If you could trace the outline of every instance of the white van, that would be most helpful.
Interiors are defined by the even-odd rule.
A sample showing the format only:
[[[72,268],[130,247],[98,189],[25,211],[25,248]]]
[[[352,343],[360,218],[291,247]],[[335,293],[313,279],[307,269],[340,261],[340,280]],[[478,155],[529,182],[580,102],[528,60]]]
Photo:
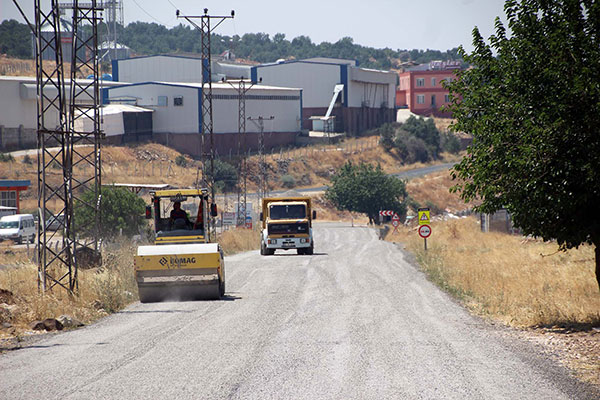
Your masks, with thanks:
[[[24,240],[34,242],[36,234],[36,229],[34,219],[31,214],[16,214],[18,215],[5,216],[0,218],[0,240],[12,240],[18,243],[22,243]]]

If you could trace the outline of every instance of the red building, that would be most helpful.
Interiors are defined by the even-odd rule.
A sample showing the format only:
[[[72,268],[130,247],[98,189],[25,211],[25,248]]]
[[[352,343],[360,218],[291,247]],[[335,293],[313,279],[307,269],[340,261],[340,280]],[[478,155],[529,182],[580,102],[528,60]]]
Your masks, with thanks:
[[[460,69],[461,61],[434,61],[428,64],[408,69],[404,72],[399,73],[399,83],[396,93],[396,106],[399,108],[407,108],[413,113],[426,116],[432,115],[442,117],[449,117],[450,113],[441,110],[442,106],[450,104],[449,91],[442,86],[443,81],[456,79],[456,71]]]
[[[28,189],[31,184],[29,180],[0,180],[0,206],[7,207],[12,207],[16,208],[17,215],[20,211],[20,192]]]

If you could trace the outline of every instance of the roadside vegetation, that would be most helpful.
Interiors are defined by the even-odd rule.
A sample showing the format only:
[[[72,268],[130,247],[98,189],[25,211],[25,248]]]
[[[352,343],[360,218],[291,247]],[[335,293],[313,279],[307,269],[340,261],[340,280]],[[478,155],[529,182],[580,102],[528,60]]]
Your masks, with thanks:
[[[432,235],[428,240],[428,251],[424,250],[423,240],[418,236],[415,225],[400,227],[398,231],[388,235],[387,240],[404,243],[409,251],[414,254],[422,268],[435,283],[463,301],[467,307],[480,315],[494,318],[512,326],[520,327],[586,324],[592,326],[600,326],[600,297],[594,280],[594,252],[592,246],[585,246],[565,252],[559,252],[557,243],[515,235],[491,232],[483,233],[476,217],[432,221]]]
[[[403,163],[410,164],[418,162],[424,163],[437,160],[441,158],[441,153],[446,152],[452,154],[458,154],[460,151],[460,143],[458,139],[454,134],[446,132],[441,133],[433,119],[426,119],[419,117],[411,116],[408,120],[403,123],[396,122],[384,124],[383,126],[372,131],[380,136],[380,144],[386,151],[395,153]]]
[[[325,199],[329,200],[337,209],[365,214],[369,219],[369,223],[379,223],[378,214],[380,210],[391,210],[395,212],[403,219],[406,215],[407,207],[405,202],[407,195],[405,182],[393,176],[389,176],[384,173],[381,167],[371,164],[361,163],[356,165],[347,161],[331,179],[331,184],[325,194]]]
[[[476,27],[473,31],[474,50],[470,55],[461,49],[460,54],[476,68],[458,72],[458,79],[448,84],[452,101],[450,109],[456,119],[453,129],[471,133],[474,139],[466,157],[454,167],[453,176],[458,179],[455,188],[466,201],[479,201],[476,209],[488,214],[505,207],[511,214],[514,222],[525,234],[557,242],[564,251],[586,245],[593,245],[595,249],[595,270],[598,289],[600,289],[600,214],[597,210],[600,203],[600,128],[600,68],[589,68],[600,64],[600,4],[588,1],[506,1],[505,8],[508,21],[506,26],[498,19],[495,24],[495,34],[486,42]],[[530,60],[545,60],[539,63]]]

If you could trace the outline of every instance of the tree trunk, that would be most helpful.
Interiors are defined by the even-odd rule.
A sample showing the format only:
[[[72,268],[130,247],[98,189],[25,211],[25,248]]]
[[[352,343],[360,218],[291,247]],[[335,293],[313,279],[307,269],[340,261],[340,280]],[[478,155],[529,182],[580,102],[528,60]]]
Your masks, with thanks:
[[[600,243],[595,243],[595,270],[596,278],[598,285],[600,291]]]

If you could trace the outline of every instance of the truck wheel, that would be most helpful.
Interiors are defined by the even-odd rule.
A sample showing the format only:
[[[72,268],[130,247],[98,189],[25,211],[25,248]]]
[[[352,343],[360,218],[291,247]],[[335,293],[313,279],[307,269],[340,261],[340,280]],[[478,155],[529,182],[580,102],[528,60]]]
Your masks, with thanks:
[[[313,255],[314,251],[314,248],[312,244],[310,247],[305,250],[305,254],[309,255]]]
[[[297,249],[297,254],[300,255],[304,255],[306,254],[304,249],[300,248]]]
[[[272,249],[266,248],[266,255],[274,255],[275,251],[275,249]]]
[[[260,253],[261,255],[265,255],[266,251],[265,253],[265,247],[263,242],[261,242],[260,249]]]

